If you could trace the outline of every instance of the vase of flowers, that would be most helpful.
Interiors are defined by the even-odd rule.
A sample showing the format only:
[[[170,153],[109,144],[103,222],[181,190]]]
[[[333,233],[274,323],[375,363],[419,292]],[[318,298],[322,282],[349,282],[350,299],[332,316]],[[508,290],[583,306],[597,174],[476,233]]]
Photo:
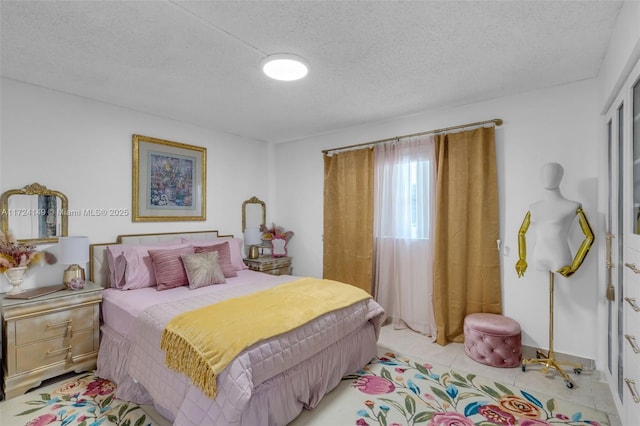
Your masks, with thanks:
[[[11,294],[20,292],[19,286],[23,282],[25,272],[29,267],[38,263],[42,260],[42,254],[35,250],[34,246],[18,243],[10,232],[0,232],[0,272],[3,272],[12,287],[9,292]]]
[[[19,293],[21,290],[19,288],[24,279],[24,275],[28,267],[24,266],[22,267],[11,267],[4,271],[4,273],[7,279],[12,286],[8,293],[10,294]]]

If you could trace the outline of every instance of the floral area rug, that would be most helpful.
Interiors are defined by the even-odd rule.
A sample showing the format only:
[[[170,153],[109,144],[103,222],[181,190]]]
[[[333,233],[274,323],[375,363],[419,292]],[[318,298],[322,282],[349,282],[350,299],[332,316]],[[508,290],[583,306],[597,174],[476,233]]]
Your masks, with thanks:
[[[464,375],[452,370],[439,371],[430,364],[421,363],[389,353],[375,359],[361,371],[349,377],[351,397],[360,397],[360,407],[354,407],[355,419],[344,424],[363,426],[386,425],[470,426],[509,425],[529,426],[550,425],[583,425],[600,426],[609,425],[607,414],[597,410],[509,386],[470,374]],[[347,395],[343,392],[341,399]]]
[[[356,374],[346,377],[338,387],[325,397],[315,411],[304,410],[300,417],[294,421],[294,425],[355,426],[489,426],[498,425],[531,426],[549,425],[592,426],[609,426],[606,413],[587,407],[506,385],[471,374],[462,373],[388,353],[375,359]],[[153,426],[152,420],[138,405],[114,398],[115,387],[112,382],[85,374],[0,403],[0,425],[5,426],[41,426],[48,425],[81,426],[115,425],[128,426]]]
[[[151,420],[138,405],[117,399],[114,395],[115,385],[108,380],[98,378],[92,374],[78,376],[70,380],[48,386],[0,403],[0,424],[8,426],[42,426],[47,425],[80,426],[116,425],[123,426],[147,426],[152,425]]]

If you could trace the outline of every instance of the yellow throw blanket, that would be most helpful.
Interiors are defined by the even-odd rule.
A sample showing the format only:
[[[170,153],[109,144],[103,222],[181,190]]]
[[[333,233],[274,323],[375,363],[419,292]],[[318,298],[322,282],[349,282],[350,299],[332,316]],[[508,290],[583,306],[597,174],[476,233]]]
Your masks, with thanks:
[[[344,308],[371,297],[367,292],[356,287],[334,281],[311,278],[304,278],[279,285],[270,289],[227,300],[178,315],[169,321],[162,334],[161,347],[166,352],[165,363],[169,368],[184,374],[209,397],[214,398],[217,392],[216,377],[241,351],[259,341],[285,333],[331,311]]]

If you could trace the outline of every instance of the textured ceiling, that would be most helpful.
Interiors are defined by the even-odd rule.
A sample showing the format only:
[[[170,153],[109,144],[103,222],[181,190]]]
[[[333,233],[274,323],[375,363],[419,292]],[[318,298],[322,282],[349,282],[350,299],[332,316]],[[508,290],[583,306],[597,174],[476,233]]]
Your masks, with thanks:
[[[208,1],[0,1],[1,76],[235,134],[271,142],[288,141],[365,123],[440,107],[457,105],[597,77],[621,5],[620,1],[389,1],[385,2],[349,1],[286,2]],[[306,80],[286,83],[268,79],[259,70],[259,61],[269,53],[293,52],[307,59],[312,67]]]

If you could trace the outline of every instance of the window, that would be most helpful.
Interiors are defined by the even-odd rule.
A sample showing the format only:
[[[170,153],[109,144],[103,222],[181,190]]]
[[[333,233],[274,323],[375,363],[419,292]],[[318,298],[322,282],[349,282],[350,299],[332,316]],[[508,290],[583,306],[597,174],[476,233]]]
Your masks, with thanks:
[[[430,239],[432,226],[432,206],[434,194],[432,162],[426,154],[418,155],[418,148],[412,147],[405,151],[395,147],[394,153],[382,161],[377,161],[376,177],[379,210],[375,212],[381,219],[377,235],[383,238],[422,239]]]
[[[430,163],[426,161],[409,161],[396,166],[396,176],[392,177],[396,181],[397,195],[397,221],[392,224],[390,232],[384,237],[390,237],[412,239],[429,239],[430,222],[431,218],[427,207],[431,197],[429,177],[430,173]]]
[[[420,238],[431,239],[430,231],[432,220],[428,206],[432,204],[434,200],[432,200],[430,177],[432,173],[431,168],[431,163],[426,161],[412,163],[412,184],[415,189],[416,198],[411,207],[413,212],[415,212],[415,220],[412,224],[412,238]]]

